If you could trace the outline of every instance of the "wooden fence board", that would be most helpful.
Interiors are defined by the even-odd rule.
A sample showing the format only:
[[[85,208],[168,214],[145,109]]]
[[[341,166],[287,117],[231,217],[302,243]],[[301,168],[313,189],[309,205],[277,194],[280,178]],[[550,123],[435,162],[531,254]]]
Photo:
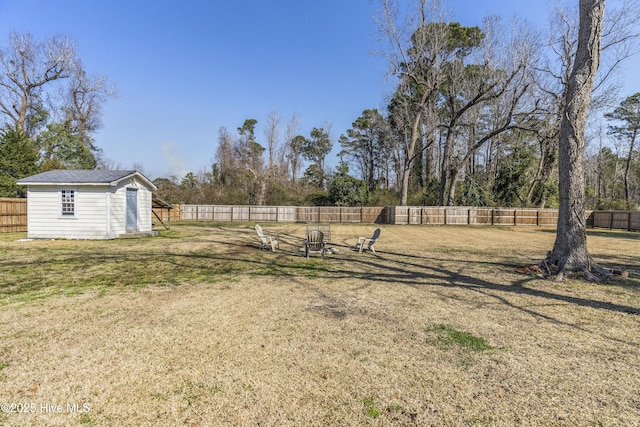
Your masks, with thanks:
[[[297,207],[296,210],[297,211],[296,218],[296,222],[320,222],[319,217],[320,219],[320,212],[318,207]]]
[[[538,226],[557,226],[558,216],[558,209],[539,209],[538,212]]]
[[[176,216],[175,206],[171,209],[160,207],[153,207],[152,221],[153,226],[158,226],[163,225],[168,227],[170,223],[180,221],[179,211]]]
[[[538,210],[515,210],[515,225],[520,226],[534,226],[538,225]]]
[[[629,213],[629,225],[628,229],[631,231],[640,231],[640,211],[634,211]]]
[[[388,223],[397,224],[455,225],[485,225],[526,226],[557,226],[557,210],[553,209],[488,208],[480,207],[410,207],[392,206],[387,208]]]
[[[27,204],[26,199],[10,198],[0,198],[0,233],[19,232],[27,231]]]
[[[469,221],[470,225],[493,225],[493,208],[474,208],[470,210]]]
[[[450,207],[445,209],[446,215],[446,220],[447,224],[456,225],[468,225],[470,221],[469,220],[469,215],[471,211],[471,208],[455,207]]]
[[[591,225],[595,228],[621,229],[632,231],[640,231],[640,211],[613,211],[610,210],[606,211],[593,211],[589,218]]]
[[[422,224],[431,225],[442,225],[446,223],[446,211],[442,208],[422,208]]]
[[[422,220],[422,216],[423,212],[421,207],[408,207],[407,209],[408,223],[413,225],[417,224],[421,224]]]
[[[296,222],[296,207],[267,206],[229,205],[177,205],[181,211],[180,220],[185,221],[233,222]]]
[[[336,223],[340,222],[340,207],[325,207],[320,209],[319,218],[319,223]]]
[[[501,208],[495,209],[494,218],[494,225],[504,225],[508,226],[511,225],[515,225],[515,209],[510,209]]]
[[[626,212],[614,212],[612,217],[612,221],[611,228],[618,229],[628,229],[629,227],[629,214]]]

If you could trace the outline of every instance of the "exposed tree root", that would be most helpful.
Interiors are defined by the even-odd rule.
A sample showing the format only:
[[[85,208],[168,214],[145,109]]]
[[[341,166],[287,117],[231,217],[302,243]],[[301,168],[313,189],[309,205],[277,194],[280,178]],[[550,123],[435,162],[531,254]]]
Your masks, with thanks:
[[[570,278],[583,279],[590,282],[601,283],[605,282],[613,278],[613,270],[607,269],[602,267],[598,264],[590,260],[589,265],[583,265],[571,268],[565,267],[558,270],[557,266],[553,265],[558,272],[552,280],[559,282],[564,280],[564,278]],[[548,261],[544,259],[543,263],[548,263]]]
[[[517,269],[516,273],[531,275],[543,279],[547,279],[560,282],[566,278],[581,279],[592,282],[601,283],[608,281],[617,276],[624,278],[628,277],[628,272],[615,268],[611,269],[603,267],[591,260],[589,267],[585,266],[575,267],[571,269],[567,268],[559,269],[555,263],[551,263],[548,258],[536,265],[532,265]]]

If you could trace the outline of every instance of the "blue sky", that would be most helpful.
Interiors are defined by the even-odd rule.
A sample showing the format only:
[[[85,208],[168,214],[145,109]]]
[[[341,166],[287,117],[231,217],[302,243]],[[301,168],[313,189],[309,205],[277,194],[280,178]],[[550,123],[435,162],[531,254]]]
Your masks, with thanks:
[[[150,178],[196,172],[213,163],[220,126],[234,132],[248,117],[258,120],[257,141],[264,140],[263,128],[269,112],[276,109],[282,117],[283,127],[294,113],[301,118],[300,134],[308,136],[311,129],[331,122],[335,151],[339,150],[337,139],[366,108],[383,108],[388,85],[385,81],[386,64],[382,58],[368,53],[377,47],[375,41],[374,4],[369,0],[156,0],[152,1],[118,0],[99,1],[79,0],[0,0],[0,43],[5,44],[10,31],[29,32],[39,39],[60,33],[73,37],[87,72],[106,76],[117,86],[120,98],[108,101],[104,109],[103,127],[94,137],[106,156],[126,169],[140,163]],[[540,0],[451,0],[449,4],[455,20],[465,25],[479,25],[486,14],[499,14],[508,20],[515,15],[543,25],[546,21],[545,1]]]

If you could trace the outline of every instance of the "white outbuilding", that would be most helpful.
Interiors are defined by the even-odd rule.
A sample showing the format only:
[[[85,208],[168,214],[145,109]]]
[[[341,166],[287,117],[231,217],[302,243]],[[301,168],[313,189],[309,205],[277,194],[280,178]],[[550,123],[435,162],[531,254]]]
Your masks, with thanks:
[[[112,239],[129,235],[142,234],[152,234],[152,194],[157,188],[153,183],[139,172],[134,170],[117,171],[97,170],[53,170],[19,180],[18,184],[27,185],[27,223],[28,237],[38,239],[62,238],[67,239]]]

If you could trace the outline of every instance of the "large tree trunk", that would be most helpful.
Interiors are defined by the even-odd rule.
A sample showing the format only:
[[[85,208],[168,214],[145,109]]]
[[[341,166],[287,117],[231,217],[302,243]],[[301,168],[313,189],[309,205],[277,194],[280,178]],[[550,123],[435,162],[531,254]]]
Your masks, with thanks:
[[[456,189],[457,183],[460,177],[462,165],[452,170],[449,180],[450,180],[449,186],[446,199],[446,206],[450,206],[454,205]]]
[[[552,251],[547,260],[558,267],[558,280],[562,279],[566,273],[578,271],[590,271],[592,267],[592,260],[587,250],[586,233],[583,161],[585,142],[584,133],[594,80],[599,66],[600,47],[605,4],[605,0],[580,0],[580,20],[576,58],[568,83],[566,101],[559,134],[559,188],[560,204],[556,240]]]
[[[551,176],[555,165],[555,161],[557,157],[557,148],[553,143],[547,140],[543,140],[539,142],[541,148],[540,155],[540,159],[535,176],[530,185],[527,195],[527,202],[540,208],[544,208],[546,201],[545,187]]]
[[[410,173],[410,168],[411,170],[410,163],[405,162],[405,164],[402,170],[401,187],[401,191],[400,206],[407,206],[408,200],[408,192]]]
[[[439,196],[438,200],[440,206],[444,206],[446,202],[446,198],[450,172],[453,147],[453,142],[451,125],[447,131],[447,133],[442,157],[441,172],[440,170],[441,178],[439,192]]]
[[[423,113],[422,110],[426,104],[429,97],[429,91],[425,91],[418,106],[420,110],[416,115],[413,121],[412,126],[410,143],[406,148],[404,155],[404,167],[402,172],[401,191],[401,195],[400,206],[406,206],[408,202],[408,196],[410,177],[412,164],[416,156],[416,147],[420,133],[420,125]]]
[[[626,161],[624,177],[625,194],[625,198],[626,204],[627,209],[631,209],[630,204],[630,189],[629,176],[634,148],[636,136],[637,131],[635,129],[631,138],[630,145],[628,155]]]

